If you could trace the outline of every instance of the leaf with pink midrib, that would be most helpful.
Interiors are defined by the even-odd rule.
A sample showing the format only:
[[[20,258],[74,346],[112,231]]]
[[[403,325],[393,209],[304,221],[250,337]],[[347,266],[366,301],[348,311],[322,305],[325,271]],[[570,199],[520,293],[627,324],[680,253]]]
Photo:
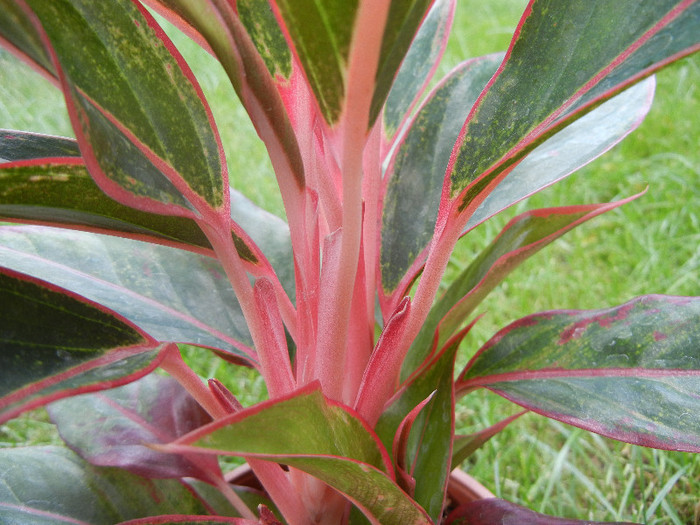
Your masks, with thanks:
[[[700,421],[695,415],[700,409],[700,357],[697,351],[700,344],[700,297],[643,296],[620,306],[602,310],[545,312],[524,318],[503,329],[477,353],[459,377],[457,387],[460,392],[485,387],[535,412],[618,440],[656,448],[700,452]]]
[[[70,117],[89,170],[103,190],[121,202],[143,210],[194,217],[197,212],[210,222],[221,213],[228,215],[227,177],[223,151],[210,110],[197,83],[188,67],[171,42],[143,6],[122,0],[98,5],[87,2],[41,2],[30,0],[29,4],[40,22],[47,50],[57,58],[59,79],[66,98]]]

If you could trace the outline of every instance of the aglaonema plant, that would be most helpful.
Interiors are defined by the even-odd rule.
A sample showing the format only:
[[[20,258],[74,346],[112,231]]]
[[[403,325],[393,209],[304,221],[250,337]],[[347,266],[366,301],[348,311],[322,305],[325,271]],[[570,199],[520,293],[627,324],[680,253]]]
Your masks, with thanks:
[[[431,82],[449,35],[456,0],[107,0],[0,0],[1,42],[62,90],[76,140],[5,129],[0,136],[0,337],[0,420],[46,405],[67,447],[22,447],[0,450],[0,513],[12,523],[347,523],[414,524],[571,523],[527,510],[459,483],[453,468],[517,416],[470,435],[455,435],[455,403],[484,387],[533,412],[625,442],[668,450],[700,451],[700,404],[700,298],[645,295],[618,306],[589,311],[552,311],[528,316],[502,329],[479,350],[467,335],[481,313],[479,303],[519,264],[579,224],[632,200],[531,210],[512,219],[444,290],[439,287],[455,244],[485,220],[563,178],[612,147],[642,121],[652,102],[656,70],[699,49],[700,2],[693,0],[530,0],[505,54],[469,59],[436,84]],[[219,61],[269,154],[286,212],[286,223],[245,199],[246,184],[231,189],[222,145],[210,108],[190,68],[154,17],[154,11],[172,22]],[[255,367],[265,381],[270,399],[243,407],[220,379],[201,380],[182,359],[179,345],[194,346],[229,365]],[[258,485],[246,486],[221,469],[218,456],[242,457]],[[473,356],[463,370],[454,369],[459,349]]]

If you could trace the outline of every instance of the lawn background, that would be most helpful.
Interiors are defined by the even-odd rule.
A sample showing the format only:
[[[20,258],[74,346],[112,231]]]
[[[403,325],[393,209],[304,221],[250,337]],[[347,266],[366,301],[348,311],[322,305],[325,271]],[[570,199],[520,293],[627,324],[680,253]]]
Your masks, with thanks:
[[[700,92],[700,60],[696,55],[659,73],[656,99],[651,112],[640,128],[613,150],[560,183],[484,224],[460,242],[447,274],[454,275],[474,257],[513,215],[530,208],[618,200],[649,187],[646,196],[578,228],[521,266],[486,300],[481,311],[488,312],[465,344],[462,363],[500,327],[526,314],[557,308],[594,308],[622,303],[639,294],[700,295]],[[572,518],[682,525],[693,523],[694,506],[700,502],[700,456],[651,450],[619,443],[534,415],[525,415],[475,454],[463,467],[499,496],[531,507],[541,512]],[[184,37],[170,32],[191,64],[213,108],[229,161],[232,184],[265,208],[282,215],[281,201],[266,154],[218,65]],[[7,54],[0,50],[0,127],[73,136],[60,92]],[[453,34],[441,68],[441,75],[468,57],[505,50],[525,4],[524,0],[460,0]],[[201,375],[220,378],[247,404],[264,396],[264,384],[248,370],[233,370],[208,354],[191,350],[188,357]],[[458,425],[461,432],[477,430],[515,412],[515,406],[488,393],[476,393],[458,406]],[[0,446],[57,442],[57,435],[41,410],[0,427]]]

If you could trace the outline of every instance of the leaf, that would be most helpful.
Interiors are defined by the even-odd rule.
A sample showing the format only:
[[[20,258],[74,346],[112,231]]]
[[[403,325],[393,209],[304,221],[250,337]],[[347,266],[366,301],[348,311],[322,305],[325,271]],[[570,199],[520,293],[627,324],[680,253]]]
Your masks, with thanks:
[[[402,373],[405,378],[416,369],[427,357],[438,333],[438,345],[443,344],[469,317],[480,303],[500,282],[523,262],[572,229],[589,220],[635,199],[637,196],[611,203],[552,208],[529,211],[513,218],[498,235],[454,280],[432,308],[427,318],[407,355]]]
[[[279,12],[313,92],[326,122],[331,125],[337,122],[341,113],[345,96],[345,81],[351,42],[359,0],[335,0],[323,2],[312,0],[275,0],[274,4]]]
[[[514,168],[486,197],[474,212],[467,223],[465,231],[470,230],[507,207],[561,180],[606,152],[639,126],[651,108],[655,87],[655,78],[651,77],[629,88],[572,123],[537,147]]]
[[[665,64],[670,57],[677,58],[692,51],[698,44],[697,17],[700,7],[696,2],[667,0],[663,2],[625,0],[611,4],[605,1],[581,2],[556,2],[549,0],[539,0],[530,3],[516,32],[505,61],[473,109],[460,134],[448,171],[450,198],[458,201],[459,212],[465,210],[489,184],[556,130],[560,129],[603,101],[615,95],[625,86]],[[569,111],[586,93],[596,93],[584,108]],[[682,44],[681,49],[667,43],[677,35]],[[642,54],[629,63],[625,61],[639,49]],[[608,77],[598,90],[594,86]],[[516,108],[528,108],[524,113]]]
[[[109,388],[135,380],[153,370],[161,359],[157,341],[112,312],[79,296],[28,276],[0,267],[0,304],[13,306],[3,307],[0,317],[0,361],[1,365],[0,397],[0,420],[5,421],[30,408],[81,391],[85,392]]]
[[[433,90],[414,118],[406,135],[401,141],[386,175],[389,179],[383,208],[380,262],[382,288],[385,294],[396,291],[397,295],[403,295],[403,290],[397,290],[402,280],[432,238],[441,194],[441,187],[449,157],[463,121],[486,83],[496,70],[500,56],[489,56],[465,62],[456,69]]]
[[[430,81],[444,51],[452,24],[456,0],[436,0],[426,15],[403,60],[384,104],[383,121],[385,140],[391,141],[404,122],[408,117],[411,110]],[[393,2],[392,9],[401,3]],[[390,20],[394,20],[390,13]]]
[[[19,54],[32,66],[46,76],[56,81],[56,74],[54,66],[41,38],[33,24],[31,19],[15,0],[0,0],[0,41],[5,45],[9,44],[11,50]]]
[[[290,90],[286,102],[291,105],[298,94],[301,73],[291,54],[278,23],[266,0],[238,0],[235,5],[219,0],[204,0],[194,3],[187,0],[145,0],[146,3],[205,47],[220,61],[236,92],[251,118],[260,136],[269,148],[280,149],[286,160],[287,168],[299,189],[305,186],[304,168],[298,142],[285,103],[285,91]]]
[[[435,0],[392,0],[389,9],[388,20],[384,29],[372,101],[370,109],[370,119],[369,123],[371,127],[379,114],[386,101],[398,72],[413,42],[420,27]],[[428,66],[428,74],[432,66],[437,65],[439,52],[432,56],[427,53],[421,58]],[[442,32],[438,31],[438,45],[443,43],[449,33],[450,24],[446,24]],[[431,75],[418,72],[413,73],[418,75],[418,79],[428,82]],[[433,19],[432,24],[438,24]]]
[[[697,392],[700,388],[700,297],[643,296],[620,306],[602,310],[545,312],[521,319],[502,330],[478,352],[459,377],[458,388],[461,392],[483,386],[526,408],[555,419],[625,442],[667,450],[700,451],[700,421],[694,416],[700,408]]]
[[[383,212],[381,264],[382,288],[385,294],[399,295],[420,269],[424,261],[426,248],[433,235],[441,196],[440,188],[453,143],[459,132],[459,119],[447,120],[446,115],[458,116],[469,113],[469,108],[461,108],[461,102],[470,107],[488,78],[496,69],[496,55],[464,63],[433,91],[429,100],[420,110],[406,137],[399,146],[393,165]],[[612,147],[640,124],[650,107],[655,83],[649,79],[621,93],[554,135],[538,147],[510,172],[475,211],[466,226],[466,232],[500,211],[569,175]],[[432,144],[433,157],[426,154],[425,143]],[[398,235],[402,231],[409,231],[410,235]],[[460,94],[469,87],[469,95]]]
[[[425,367],[410,380],[402,386],[382,415],[376,427],[377,433],[385,444],[391,443],[401,423],[417,405],[432,394],[432,399],[418,415],[412,426],[410,437],[404,458],[394,458],[395,462],[408,465],[407,469],[415,479],[416,483],[414,497],[426,510],[436,524],[439,520],[443,505],[448,475],[451,469],[452,441],[454,429],[454,390],[453,386],[454,360],[462,337],[458,337],[445,346]]]
[[[173,480],[149,480],[116,468],[93,467],[69,450],[61,447],[20,447],[0,450],[0,462],[3,466],[0,487],[0,512],[7,523],[57,524],[62,523],[118,523],[125,520],[163,514],[180,514],[205,515],[208,511],[181,482]]]
[[[118,313],[158,340],[186,343],[220,349],[231,358],[242,358],[250,362],[256,360],[249,345],[250,338],[240,307],[219,263],[211,258],[176,249],[124,239],[87,233],[32,226],[0,226],[0,259],[4,266],[29,274],[77,293]]]
[[[391,477],[387,453],[371,430],[349,410],[323,396],[317,383],[278,400],[264,402],[193,432],[170,445],[160,448],[174,452],[194,452],[254,457],[289,465],[313,475],[346,495],[374,523],[401,525],[405,523],[430,523],[422,509],[398,487]]]
[[[474,501],[463,505],[454,510],[447,518],[446,525],[487,525],[511,523],[520,523],[532,525],[592,525],[596,524],[605,525],[626,525],[621,522],[595,522],[553,517],[538,513],[525,507],[504,500],[493,498]]]
[[[58,61],[59,73],[73,126],[91,175],[110,196],[125,204],[160,213],[195,216],[195,210],[211,219],[211,213],[228,212],[226,171],[221,144],[214,127],[213,117],[191,72],[172,44],[145,9],[127,0],[98,4],[83,0],[47,2],[31,0],[27,2],[40,21]]]
[[[1,129],[0,134],[0,163],[21,160],[61,157],[80,157],[80,151],[75,140],[67,138],[20,131]]]
[[[148,478],[168,478],[195,477],[206,481],[211,479],[211,473],[221,475],[216,458],[196,458],[158,452],[146,445],[153,443],[167,443],[199,427],[211,422],[211,418],[180,384],[171,377],[154,374],[150,374],[130,384],[104,392],[76,396],[53,403],[47,407],[52,420],[57,426],[61,437],[69,447],[92,465],[110,467],[118,467]]]
[[[211,245],[195,221],[185,217],[159,215],[138,210],[121,204],[106,196],[94,182],[80,160],[53,163],[48,158],[0,164],[0,219],[65,227],[135,239],[179,248],[210,256],[214,255]],[[274,271],[293,301],[294,293],[293,261],[288,226],[276,216],[258,207],[240,193],[231,189],[231,214],[236,224],[231,234],[239,254],[253,275],[270,277]],[[249,237],[244,230],[249,230],[253,233]]]
[[[55,225],[128,237],[182,248],[201,253],[212,253],[211,246],[206,237],[194,221],[185,217],[165,216],[145,212],[121,204],[108,197],[95,183],[82,163],[49,163],[46,158],[35,161],[0,164],[0,217],[5,220],[22,221]]]

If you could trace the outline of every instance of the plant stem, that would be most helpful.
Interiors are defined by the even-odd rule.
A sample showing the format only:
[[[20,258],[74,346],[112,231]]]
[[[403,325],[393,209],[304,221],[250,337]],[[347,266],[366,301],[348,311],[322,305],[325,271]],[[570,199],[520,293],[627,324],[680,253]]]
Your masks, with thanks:
[[[165,357],[159,366],[167,372],[181,384],[187,391],[209,414],[212,418],[216,419],[221,418],[227,415],[226,411],[199,377],[195,374],[193,370],[186,365],[182,358],[179,350],[174,343],[170,343]]]

